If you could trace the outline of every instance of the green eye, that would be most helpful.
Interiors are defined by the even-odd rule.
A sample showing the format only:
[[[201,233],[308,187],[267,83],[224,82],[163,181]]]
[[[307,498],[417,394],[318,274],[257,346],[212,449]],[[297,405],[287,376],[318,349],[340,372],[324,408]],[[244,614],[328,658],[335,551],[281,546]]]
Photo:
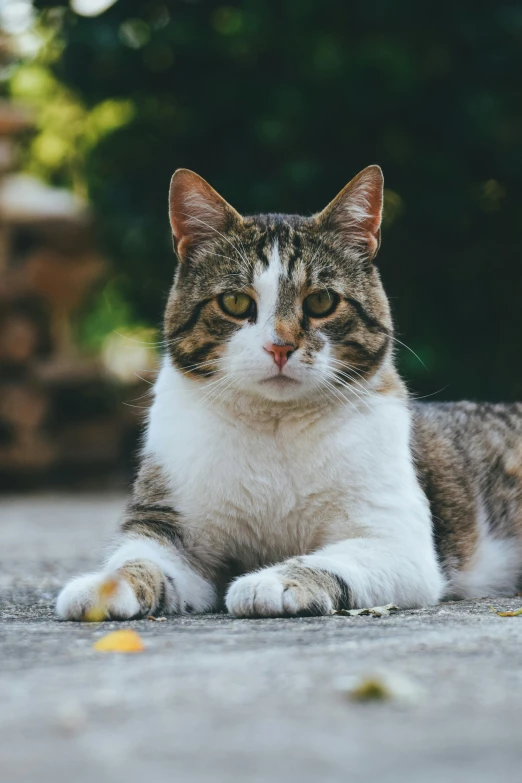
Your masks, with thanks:
[[[337,294],[331,293],[325,290],[321,290],[311,294],[306,297],[303,304],[304,312],[309,316],[318,318],[327,316],[335,310],[339,301]]]
[[[227,293],[220,296],[219,301],[220,305],[225,313],[237,318],[245,318],[251,315],[254,305],[253,299],[245,293],[239,292],[235,293]]]

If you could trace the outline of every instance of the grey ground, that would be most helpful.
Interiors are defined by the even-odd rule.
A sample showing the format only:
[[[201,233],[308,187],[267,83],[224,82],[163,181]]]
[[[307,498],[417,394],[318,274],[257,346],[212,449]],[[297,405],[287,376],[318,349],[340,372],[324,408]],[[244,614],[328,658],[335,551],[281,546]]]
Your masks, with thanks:
[[[102,654],[92,649],[93,641],[116,625],[58,623],[53,616],[53,600],[64,579],[99,562],[102,542],[109,540],[124,500],[119,496],[36,497],[0,500],[0,781],[7,782],[115,781],[129,783],[263,781],[312,781],[448,783],[521,781],[522,617],[500,619],[489,610],[490,600],[452,603],[422,611],[407,611],[382,619],[336,617],[250,621],[214,616],[127,623],[142,634],[147,651],[136,655]],[[394,698],[371,704],[353,702],[346,694],[355,682],[368,675],[388,678]],[[497,607],[512,608],[522,605],[522,598],[494,600]]]

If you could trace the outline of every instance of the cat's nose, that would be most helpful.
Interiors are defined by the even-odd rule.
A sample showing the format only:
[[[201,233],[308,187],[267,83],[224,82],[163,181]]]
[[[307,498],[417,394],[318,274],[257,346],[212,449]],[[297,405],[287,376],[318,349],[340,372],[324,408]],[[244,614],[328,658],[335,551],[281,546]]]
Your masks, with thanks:
[[[292,344],[284,344],[268,343],[263,346],[265,351],[272,354],[274,361],[278,366],[281,371],[290,356],[295,350],[296,346]]]

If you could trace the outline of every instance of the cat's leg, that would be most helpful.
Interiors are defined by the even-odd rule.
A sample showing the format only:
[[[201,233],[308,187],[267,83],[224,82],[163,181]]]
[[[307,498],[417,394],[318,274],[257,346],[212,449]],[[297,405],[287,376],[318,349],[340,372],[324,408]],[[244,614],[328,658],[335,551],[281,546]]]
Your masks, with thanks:
[[[179,526],[176,513],[164,505],[131,504],[122,526],[122,540],[100,571],[81,576],[68,583],[57,598],[57,614],[64,620],[112,619],[126,619],[160,613],[206,612],[216,607],[217,591],[211,580],[204,576],[186,554],[178,534]]]
[[[406,546],[395,541],[361,538],[347,540],[325,547],[313,554],[292,558],[282,563],[240,577],[233,582],[227,593],[226,604],[230,613],[239,617],[316,615],[330,614],[331,610],[368,607],[394,603],[403,608],[433,604],[440,600],[443,590],[443,581],[431,541],[410,543]]]

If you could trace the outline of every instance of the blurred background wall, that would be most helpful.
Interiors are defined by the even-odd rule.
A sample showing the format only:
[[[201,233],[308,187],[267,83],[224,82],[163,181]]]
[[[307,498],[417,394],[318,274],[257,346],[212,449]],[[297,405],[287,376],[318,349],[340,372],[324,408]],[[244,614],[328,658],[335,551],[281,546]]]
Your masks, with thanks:
[[[210,181],[239,211],[316,212],[364,165],[380,163],[386,183],[383,243],[378,260],[395,314],[398,338],[410,347],[399,351],[400,367],[414,393],[432,399],[522,399],[522,2],[378,0],[246,0],[242,2],[134,0],[0,0],[2,120],[0,115],[0,161],[2,184],[0,203],[0,486],[125,480],[131,471],[139,423],[158,354],[158,328],[174,267],[165,202],[171,173],[179,166],[191,167]]]

